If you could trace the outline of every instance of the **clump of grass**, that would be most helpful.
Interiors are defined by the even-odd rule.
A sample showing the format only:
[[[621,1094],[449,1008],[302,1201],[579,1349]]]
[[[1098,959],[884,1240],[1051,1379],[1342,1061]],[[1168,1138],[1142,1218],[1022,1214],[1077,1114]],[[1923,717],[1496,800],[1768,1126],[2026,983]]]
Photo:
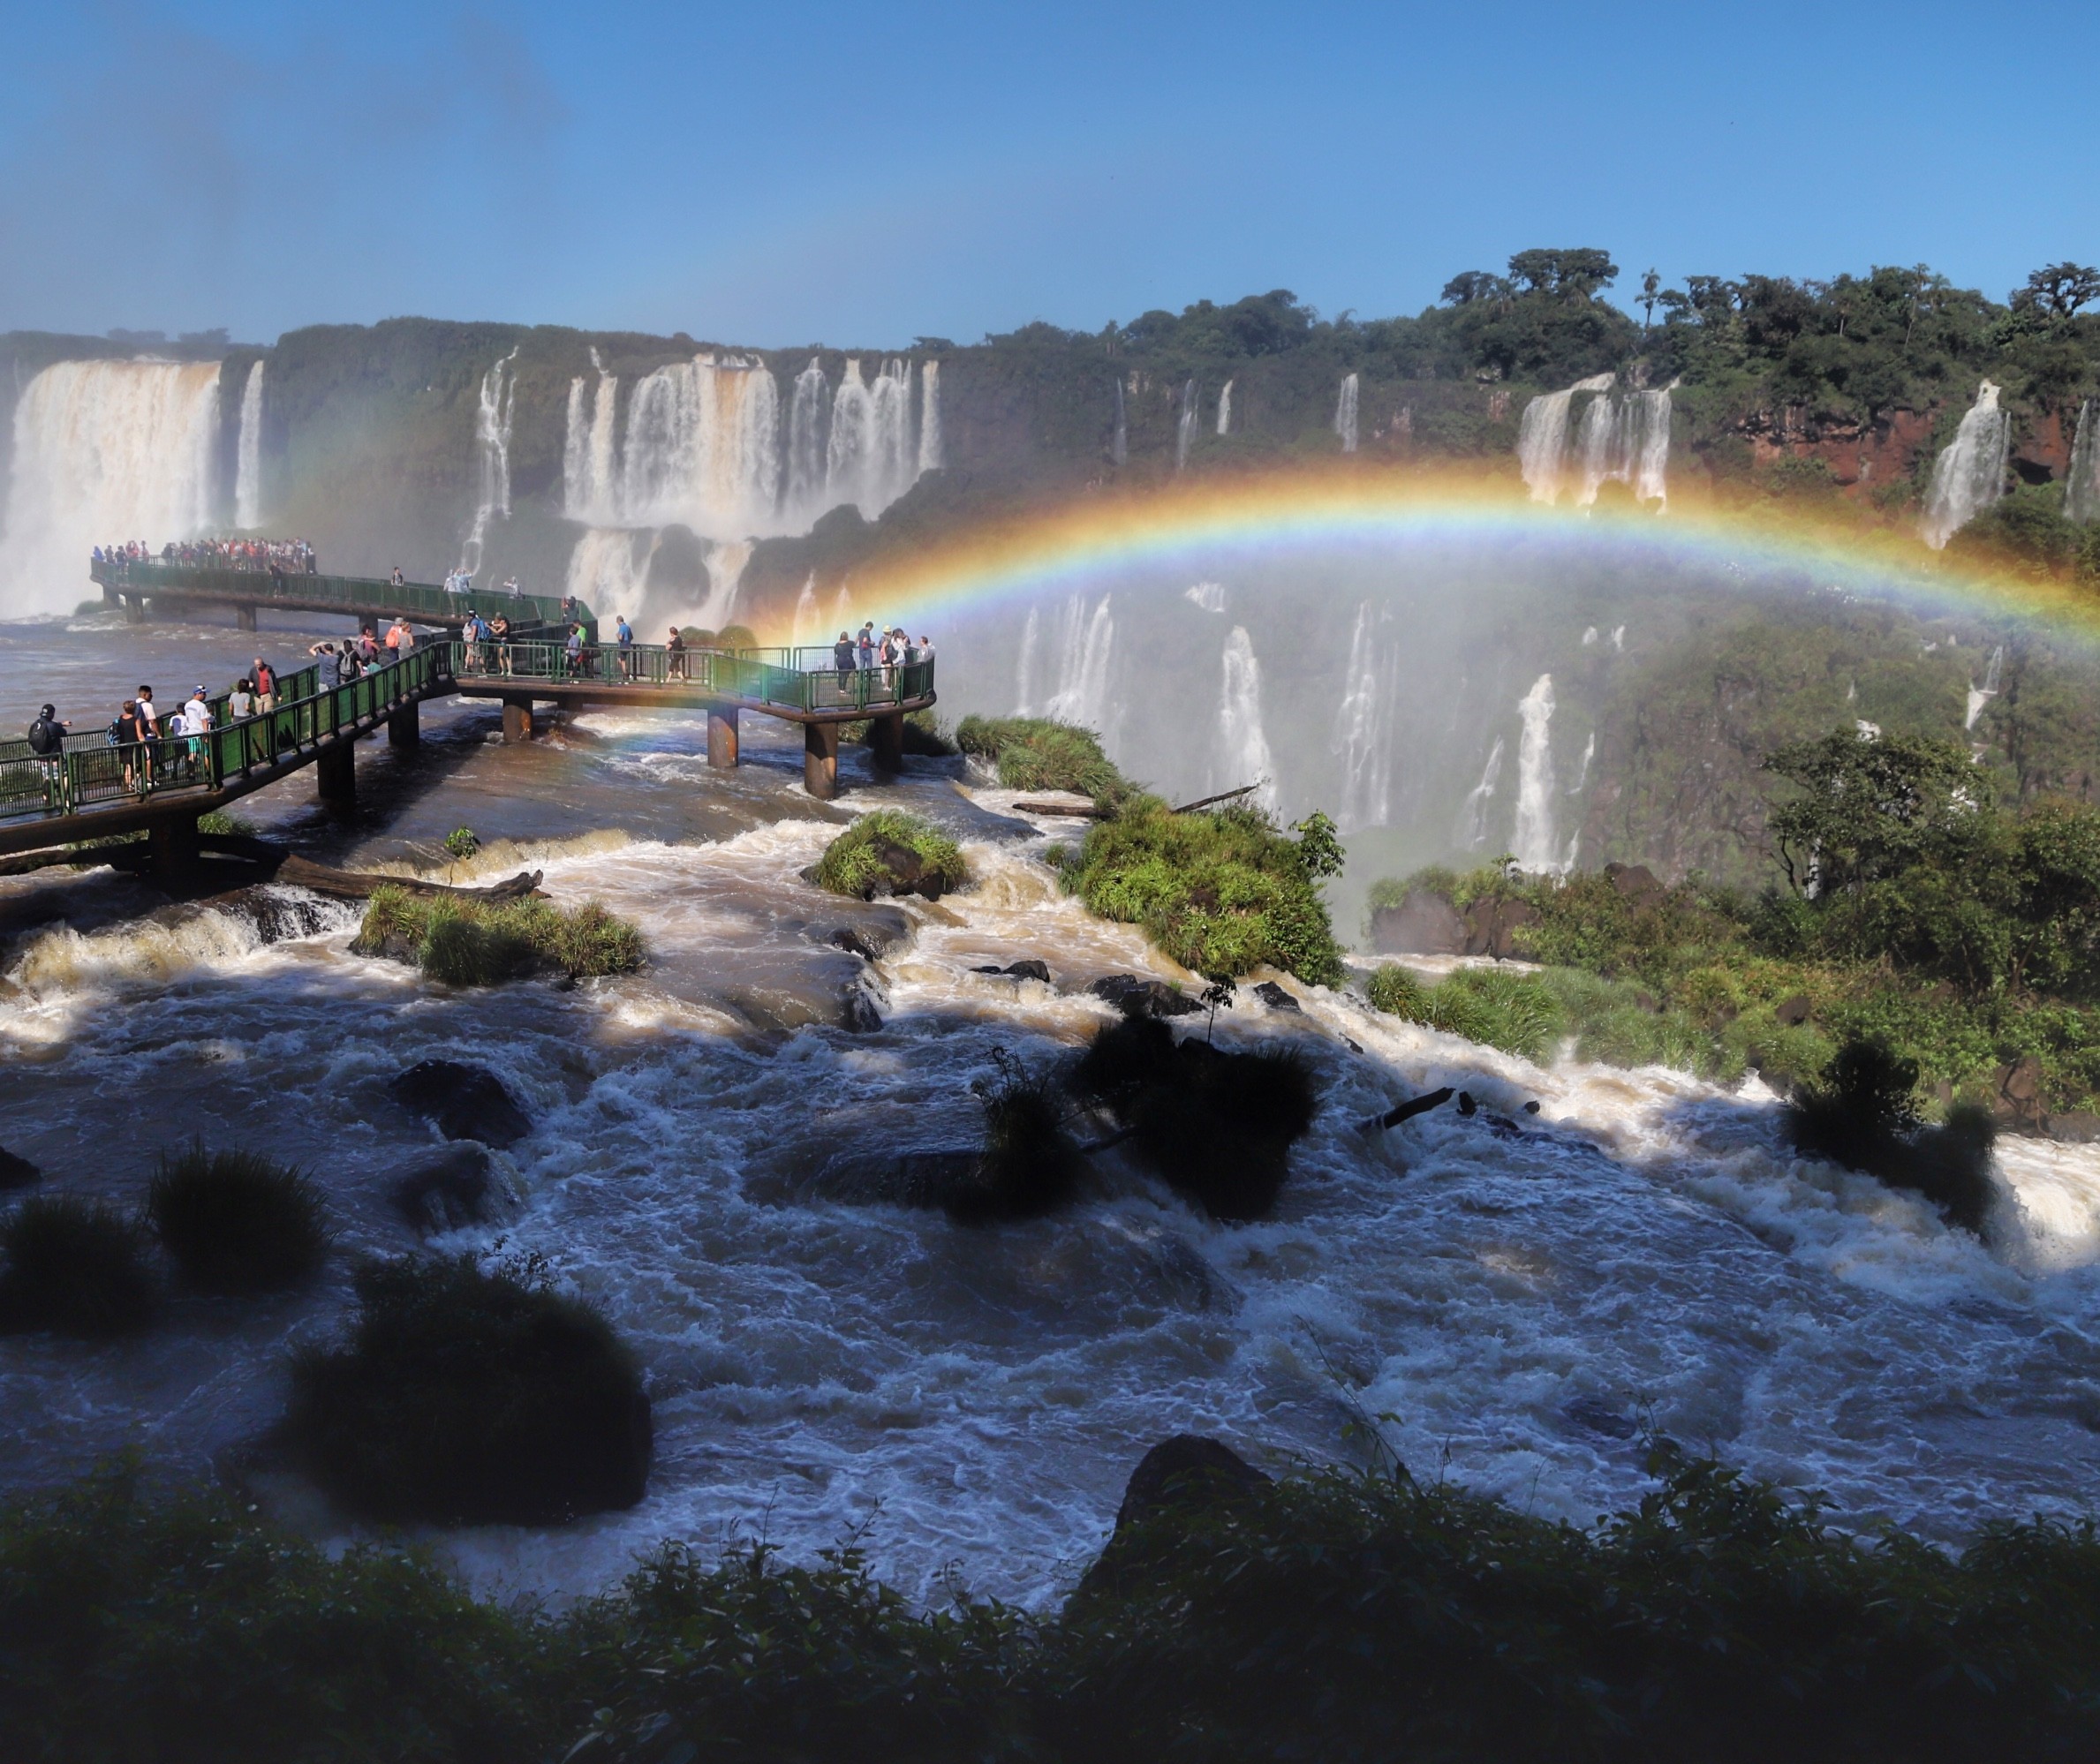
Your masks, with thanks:
[[[135,1221],[113,1208],[70,1195],[28,1199],[0,1222],[0,1331],[42,1331],[99,1339],[134,1331],[148,1323],[159,1294],[142,1233]]]
[[[360,1312],[347,1344],[332,1351],[305,1351],[295,1359],[284,1436],[309,1475],[349,1508],[385,1520],[543,1525],[637,1504],[645,1489],[651,1445],[650,1411],[635,1361],[599,1310],[551,1292],[534,1270],[487,1272],[464,1256],[367,1263],[355,1277]]]
[[[968,1224],[1042,1217],[1069,1200],[1084,1169],[1083,1157],[1067,1126],[1063,1102],[1048,1074],[1029,1072],[1004,1049],[993,1050],[998,1079],[976,1086],[985,1111],[984,1147],[975,1180],[947,1198],[946,1210],[960,1222]]]
[[[208,1153],[198,1145],[172,1159],[164,1157],[149,1189],[146,1210],[155,1233],[193,1286],[215,1294],[246,1295],[291,1287],[312,1277],[325,1259],[329,1243],[320,1190],[296,1169],[247,1151]]]
[[[1561,1026],[1561,1012],[1551,989],[1537,978],[1490,969],[1459,969],[1433,987],[1394,964],[1374,974],[1366,992],[1374,1006],[1396,1016],[1533,1060],[1545,1059]]]
[[[1797,1148],[1924,1195],[1949,1223],[1984,1238],[1996,1194],[1990,1163],[1996,1129],[1987,1112],[1972,1104],[1957,1105],[1939,1127],[1923,1126],[1915,1104],[1918,1065],[1877,1039],[1854,1038],[1840,1046],[1817,1082],[1802,1086],[1787,1106],[1787,1131]]]
[[[225,836],[254,836],[258,831],[257,825],[245,818],[217,809],[200,814],[197,822],[198,831],[201,833]]]
[[[1262,1217],[1272,1209],[1287,1177],[1289,1148],[1310,1128],[1317,1109],[1318,1089],[1311,1064],[1295,1051],[1228,1052],[1191,1037],[1179,1042],[1161,1020],[1138,1017],[1110,1024],[1099,1032],[1069,1081],[1072,1093],[1107,1110],[1127,1128],[1142,1161],[1219,1218],[1236,1221]]]
[[[1103,917],[1140,924],[1158,947],[1183,966],[1208,976],[1231,977],[1267,962],[1311,984],[1335,984],[1342,976],[1340,952],[1304,842],[1287,837],[1260,810],[1236,804],[1208,813],[1175,814],[1158,798],[1140,797],[1130,800],[1114,819],[1097,823],[1063,872],[1065,886]]]
[[[930,899],[968,885],[968,868],[956,842],[925,820],[900,811],[882,809],[863,816],[832,841],[814,868],[812,878],[820,888],[865,900],[880,893],[919,893]]]
[[[993,760],[1002,787],[1024,790],[1056,790],[1087,795],[1104,805],[1120,804],[1132,794],[1132,787],[1102,750],[1099,735],[1090,729],[1050,720],[1019,717],[1000,719],[972,715],[964,718],[956,729],[955,739],[962,752]]]
[[[593,901],[570,910],[534,899],[491,902],[453,897],[419,898],[397,887],[374,889],[351,948],[360,954],[375,954],[403,945],[431,977],[456,985],[487,985],[523,977],[543,967],[553,967],[574,979],[630,972],[640,967],[644,954],[639,931]]]

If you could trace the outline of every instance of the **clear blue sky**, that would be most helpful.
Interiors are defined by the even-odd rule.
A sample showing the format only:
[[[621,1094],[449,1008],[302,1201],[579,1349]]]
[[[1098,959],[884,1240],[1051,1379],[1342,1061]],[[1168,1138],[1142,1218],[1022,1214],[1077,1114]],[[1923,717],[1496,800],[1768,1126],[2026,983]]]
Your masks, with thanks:
[[[1447,4],[820,4],[316,6],[288,3],[11,4],[0,68],[0,328],[230,329],[253,341],[304,324],[413,313],[645,329],[757,344],[895,344],[924,333],[965,341],[1036,318],[1087,328],[1152,307],[1287,286],[1328,313],[1418,311],[1452,275],[1536,245],[1606,246],[1622,268],[1621,299],[1641,272],[1825,274],[1918,260],[1998,297],[2043,261],[2100,259],[2100,181],[2088,117],[2095,21],[2074,4],[2021,17],[1934,0],[1656,5],[1452,0]]]

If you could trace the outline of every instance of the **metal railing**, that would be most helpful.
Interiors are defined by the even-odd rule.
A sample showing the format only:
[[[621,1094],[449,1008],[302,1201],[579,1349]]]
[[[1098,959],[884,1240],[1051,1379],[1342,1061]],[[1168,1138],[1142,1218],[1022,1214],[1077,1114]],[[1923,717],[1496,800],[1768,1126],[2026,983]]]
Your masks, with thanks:
[[[202,735],[164,734],[145,743],[112,745],[105,737],[70,737],[66,751],[56,756],[0,757],[0,818],[72,814],[99,803],[143,800],[173,792],[209,793],[346,730],[441,690],[451,679],[452,645],[435,642],[336,688],[321,688],[315,667],[280,678],[280,701],[272,711],[231,722],[222,720],[225,697],[214,700],[215,727]]]
[[[550,624],[579,621],[594,629],[596,618],[586,605],[557,598],[508,594],[493,586],[479,586],[465,594],[450,593],[440,585],[261,569],[247,569],[154,560],[107,560],[91,564],[91,578],[106,589],[150,598],[156,593],[174,593],[232,604],[266,605],[275,601],[314,603],[353,615],[400,614],[432,624],[457,624],[470,608],[488,617],[501,611],[512,623]]]
[[[454,677],[460,682],[518,682],[681,690],[804,712],[848,711],[869,713],[927,698],[933,693],[934,661],[842,670],[833,665],[829,649],[728,652],[700,647],[673,651],[661,645],[567,645],[535,642],[454,641],[449,644]],[[822,659],[821,667],[789,667],[766,657]]]

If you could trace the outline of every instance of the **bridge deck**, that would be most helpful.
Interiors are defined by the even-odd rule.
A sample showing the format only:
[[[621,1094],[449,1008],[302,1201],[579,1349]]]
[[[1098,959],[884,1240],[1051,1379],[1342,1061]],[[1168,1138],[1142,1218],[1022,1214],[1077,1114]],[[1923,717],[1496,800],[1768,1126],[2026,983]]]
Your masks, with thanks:
[[[487,584],[465,595],[450,593],[440,585],[325,575],[215,567],[148,560],[94,563],[89,573],[109,600],[121,599],[136,614],[147,600],[162,607],[185,603],[230,606],[248,614],[260,607],[390,621],[397,617],[428,626],[458,628],[469,608],[477,608],[487,617],[501,610],[513,625],[553,626],[578,619],[594,628],[596,619],[587,605],[548,597],[510,596]]]

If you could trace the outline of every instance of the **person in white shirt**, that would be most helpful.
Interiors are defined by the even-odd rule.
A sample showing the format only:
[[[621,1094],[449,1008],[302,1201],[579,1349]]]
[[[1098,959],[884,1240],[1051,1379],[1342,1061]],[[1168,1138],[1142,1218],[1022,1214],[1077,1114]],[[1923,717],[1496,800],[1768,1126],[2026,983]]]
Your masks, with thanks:
[[[257,713],[256,697],[251,681],[244,676],[236,685],[229,696],[228,707],[230,719],[236,721],[246,720]]]
[[[205,758],[205,735],[212,728],[213,718],[205,699],[205,688],[200,686],[195,688],[191,697],[178,714],[178,721],[182,733],[188,737],[186,744],[186,762],[193,777],[197,775]]]

